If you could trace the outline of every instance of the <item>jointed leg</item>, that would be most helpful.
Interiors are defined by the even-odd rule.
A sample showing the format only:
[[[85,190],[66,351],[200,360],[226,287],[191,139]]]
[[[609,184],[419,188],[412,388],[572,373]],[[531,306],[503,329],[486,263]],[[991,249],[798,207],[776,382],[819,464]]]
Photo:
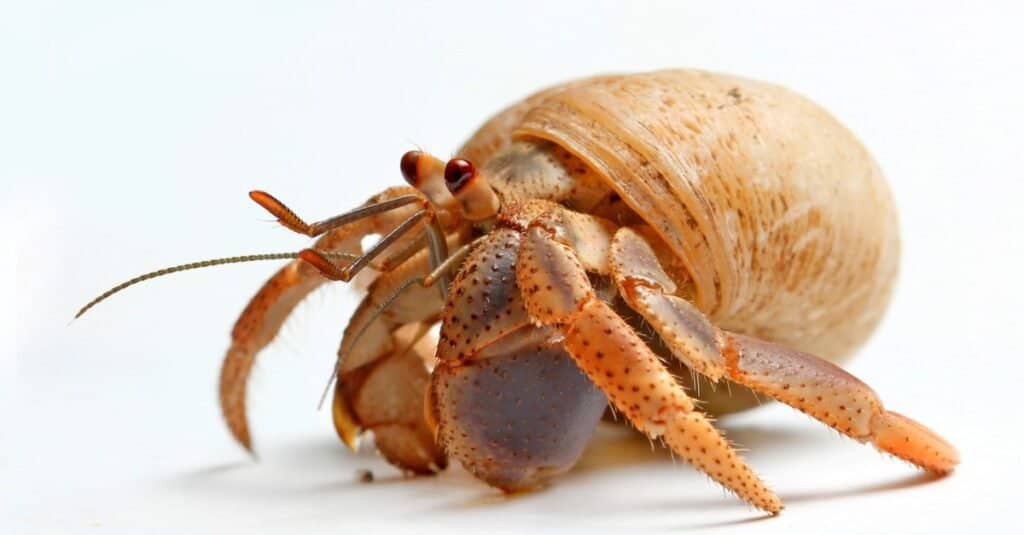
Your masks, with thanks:
[[[721,345],[728,364],[729,378],[800,410],[856,440],[870,442],[880,450],[891,454],[936,474],[949,473],[959,462],[959,455],[954,447],[937,434],[919,423],[898,413],[885,409],[880,399],[869,386],[830,362],[780,345],[733,333],[722,332]]]
[[[886,410],[873,390],[861,381],[830,362],[780,345],[717,329],[694,307],[686,301],[671,294],[675,289],[672,280],[663,272],[653,251],[644,239],[633,230],[623,228],[617,232],[612,242],[612,270],[624,300],[651,324],[675,355],[688,366],[714,380],[724,377],[790,405],[829,425],[844,434],[858,440],[871,442],[878,448],[935,473],[949,473],[958,462],[958,455],[954,447],[926,427],[897,413]]]
[[[459,460],[475,477],[509,493],[535,488],[572,467],[582,452],[607,405],[606,397],[585,377],[564,349],[563,337],[557,328],[533,326],[516,281],[517,254],[521,236],[515,229],[499,228],[482,237],[464,262],[451,288],[451,296],[445,307],[440,343],[437,348],[438,362],[432,373],[428,417],[436,426],[437,440],[451,457]]]
[[[252,447],[245,410],[246,384],[257,353],[273,340],[284,321],[298,303],[326,280],[314,268],[303,260],[295,260],[284,267],[268,280],[251,300],[239,317],[232,332],[232,343],[225,356],[220,379],[220,398],[223,414],[234,437],[249,451]],[[376,214],[370,217],[353,221],[322,236],[314,246],[316,250],[361,254],[360,242],[366,235],[386,233],[420,208],[414,204],[409,204]],[[368,205],[408,195],[415,191],[409,188],[393,188],[369,200]]]
[[[363,366],[339,374],[332,404],[332,416],[337,432],[344,442],[354,449],[359,434],[365,429],[373,432],[377,449],[387,461],[404,471],[420,474],[436,473],[447,465],[447,459],[435,442],[432,430],[425,420],[424,400],[430,376],[425,362],[433,358],[437,340],[425,333],[431,323],[409,323],[387,334],[387,345],[391,348]]]
[[[695,409],[693,402],[656,356],[623,319],[595,295],[583,266],[572,249],[556,240],[554,230],[536,224],[526,230],[519,252],[517,279],[531,317],[537,322],[560,327],[565,335],[565,348],[585,373],[635,426],[651,438],[663,438],[674,452],[747,501],[769,512],[778,513],[782,507],[780,500],[760,479],[702,413]]]
[[[275,337],[285,319],[299,302],[323,282],[325,274],[341,280],[348,280],[390,246],[400,252],[383,262],[382,270],[386,272],[410,259],[415,253],[419,239],[412,230],[424,223],[431,266],[437,267],[448,255],[446,239],[441,221],[450,221],[449,212],[438,213],[428,200],[451,200],[445,197],[438,199],[436,193],[445,189],[443,177],[437,171],[441,163],[428,155],[416,158],[403,158],[402,172],[415,188],[392,188],[371,199],[362,208],[309,225],[285,205],[265,192],[255,191],[250,194],[251,198],[278,218],[280,223],[293,231],[313,237],[322,235],[313,248],[275,274],[252,299],[237,321],[232,333],[232,343],[223,362],[220,385],[220,397],[223,414],[233,435],[245,448],[251,451],[251,441],[245,411],[246,384],[257,353]],[[317,251],[363,255],[347,267],[338,269]],[[369,234],[381,234],[385,237],[369,252],[362,254],[360,241]],[[437,275],[439,294],[444,298],[447,280],[447,270]]]
[[[433,360],[437,341],[424,334],[439,316],[443,303],[433,286],[462,258],[469,245],[456,250],[449,260],[428,273],[430,261],[428,251],[422,251],[392,270],[382,274],[369,286],[368,292],[347,326],[338,354],[339,364],[332,413],[337,432],[344,443],[355,450],[359,434],[365,429],[373,431],[377,448],[388,461],[404,470],[419,473],[433,473],[445,467],[447,462],[444,454],[436,444],[432,430],[425,418],[424,400],[429,378],[427,363]],[[453,246],[460,239],[456,234],[450,237]]]

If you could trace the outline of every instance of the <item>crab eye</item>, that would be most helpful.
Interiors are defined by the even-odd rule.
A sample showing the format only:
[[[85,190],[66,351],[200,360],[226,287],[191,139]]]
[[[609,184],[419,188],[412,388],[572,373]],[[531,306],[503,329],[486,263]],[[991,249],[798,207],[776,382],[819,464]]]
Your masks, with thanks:
[[[453,194],[457,193],[461,189],[476,175],[476,171],[473,165],[469,161],[462,159],[452,159],[446,164],[444,176],[447,188]]]
[[[412,150],[405,153],[402,157],[400,163],[401,172],[406,181],[412,186],[416,187],[421,179],[420,174],[418,171],[418,165],[422,152],[417,150]]]

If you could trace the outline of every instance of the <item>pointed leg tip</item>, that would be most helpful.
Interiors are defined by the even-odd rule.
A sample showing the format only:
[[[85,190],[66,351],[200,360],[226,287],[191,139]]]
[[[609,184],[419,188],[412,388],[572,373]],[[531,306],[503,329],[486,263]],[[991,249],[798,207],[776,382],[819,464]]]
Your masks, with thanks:
[[[360,441],[358,436],[353,436],[355,437],[346,438],[342,440],[343,444],[347,447],[350,452],[355,453],[358,451]]]
[[[332,404],[332,419],[338,436],[342,443],[352,452],[357,452],[362,429],[356,417],[349,406],[347,402],[337,389]]]
[[[757,508],[767,513],[772,517],[779,516],[785,507],[781,499],[773,493],[767,496],[761,496],[754,500],[749,500],[749,502]]]
[[[253,445],[250,438],[246,435],[247,436],[241,436],[235,435],[236,442],[240,445],[245,452],[249,455],[252,460],[258,462],[260,458]]]
[[[953,445],[928,427],[912,419],[892,411],[884,411],[872,417],[872,442],[880,450],[907,461],[925,470],[938,475],[949,474],[960,461],[959,453]]]

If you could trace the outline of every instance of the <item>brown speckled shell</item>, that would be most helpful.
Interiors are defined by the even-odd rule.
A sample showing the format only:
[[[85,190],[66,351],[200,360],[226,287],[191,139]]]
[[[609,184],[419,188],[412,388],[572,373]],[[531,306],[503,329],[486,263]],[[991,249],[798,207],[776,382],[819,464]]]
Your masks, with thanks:
[[[545,139],[566,148],[601,174],[626,202],[654,228],[666,247],[682,261],[695,283],[697,304],[718,326],[785,344],[837,362],[864,342],[883,315],[896,276],[899,252],[897,218],[890,192],[876,163],[855,137],[824,110],[797,94],[775,85],[701,71],[677,70],[579,80],[544,90],[492,117],[466,144],[459,154],[481,164],[510,139]]]

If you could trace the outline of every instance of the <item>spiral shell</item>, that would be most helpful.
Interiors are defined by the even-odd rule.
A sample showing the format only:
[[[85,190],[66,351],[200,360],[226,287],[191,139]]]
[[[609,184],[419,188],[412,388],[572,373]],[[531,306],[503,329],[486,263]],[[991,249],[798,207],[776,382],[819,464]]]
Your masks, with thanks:
[[[897,216],[890,191],[877,164],[856,137],[819,106],[786,88],[742,78],[692,70],[670,70],[650,73],[582,79],[546,89],[501,112],[479,129],[459,153],[482,162],[511,139],[547,139],[572,153],[601,176],[659,235],[664,249],[679,259],[694,283],[696,305],[721,327],[777,342],[839,362],[862,344],[880,321],[888,302],[898,269],[899,247]]]

